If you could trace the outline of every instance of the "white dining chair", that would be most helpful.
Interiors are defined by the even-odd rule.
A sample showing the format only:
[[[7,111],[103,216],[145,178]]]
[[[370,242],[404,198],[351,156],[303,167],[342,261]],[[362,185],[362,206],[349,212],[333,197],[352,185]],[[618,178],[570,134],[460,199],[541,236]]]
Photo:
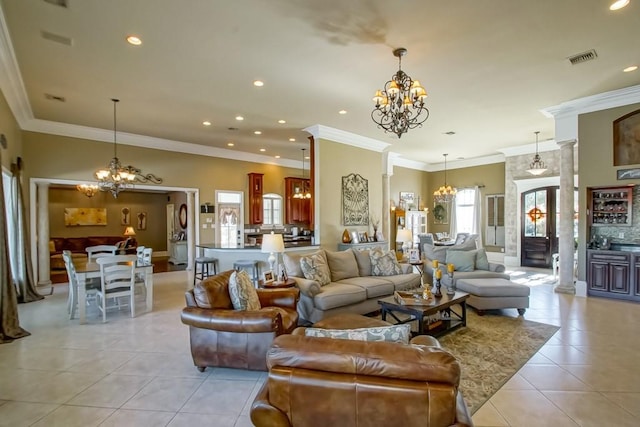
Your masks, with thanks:
[[[71,251],[65,249],[62,253],[62,257],[64,261],[69,283],[68,305],[69,319],[73,319],[77,310],[78,298],[78,286],[79,284]],[[85,285],[87,294],[87,302],[94,300],[97,292],[101,285],[100,279],[89,279]]]
[[[136,292],[146,298],[146,283],[145,281],[146,277],[146,273],[136,273],[135,278]],[[140,254],[137,255],[139,262],[147,264],[151,264],[151,261],[153,250],[152,248],[142,246],[144,247]]]
[[[101,289],[97,292],[98,302],[98,307],[102,312],[103,318],[103,322],[106,322],[106,315],[107,307],[106,302],[107,298],[112,298],[129,297],[129,304],[131,317],[135,317],[135,271],[137,259],[137,255],[117,255],[113,256],[103,256],[96,259],[96,262],[100,265],[101,285]]]
[[[151,263],[153,250],[152,248],[144,248],[143,252],[143,256],[142,259],[144,263]]]
[[[88,261],[90,262],[94,261],[98,258],[104,256],[109,256],[116,255],[117,250],[117,246],[113,245],[98,245],[94,246],[90,246],[85,249],[88,255]]]
[[[136,249],[136,256],[137,256],[139,261],[143,261],[143,254],[145,247],[146,246],[138,246]]]

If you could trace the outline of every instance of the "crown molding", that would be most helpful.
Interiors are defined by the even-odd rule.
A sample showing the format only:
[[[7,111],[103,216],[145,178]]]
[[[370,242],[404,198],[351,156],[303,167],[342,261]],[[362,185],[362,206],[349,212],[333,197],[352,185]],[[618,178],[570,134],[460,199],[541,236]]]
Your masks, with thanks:
[[[494,155],[486,156],[474,158],[451,161],[446,162],[447,166],[447,170],[457,169],[470,167],[481,166],[490,164],[501,163],[505,163],[505,156],[502,154],[496,154]],[[432,172],[444,170],[444,162],[429,164],[426,170],[429,172]]]
[[[378,152],[382,152],[386,149],[391,146],[391,144],[367,137],[338,129],[318,124],[302,129],[307,132],[308,132],[317,139],[324,139],[360,148]]]
[[[556,118],[593,112],[632,104],[640,102],[640,85],[635,85],[624,88],[576,99],[542,109],[539,111],[549,118]]]
[[[500,152],[506,157],[511,157],[521,155],[534,154],[536,151],[536,144],[532,143],[519,146],[502,148],[497,150]],[[538,143],[538,152],[543,152],[554,151],[559,149],[558,143],[553,139],[549,139]]]

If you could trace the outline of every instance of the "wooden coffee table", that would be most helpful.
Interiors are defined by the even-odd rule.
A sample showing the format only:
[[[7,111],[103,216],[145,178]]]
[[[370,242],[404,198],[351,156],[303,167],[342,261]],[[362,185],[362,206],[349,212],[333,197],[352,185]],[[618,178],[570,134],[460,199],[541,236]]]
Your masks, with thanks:
[[[469,297],[469,293],[457,292],[453,295],[442,294],[444,296],[434,299],[433,305],[403,305],[397,302],[393,296],[388,297],[378,300],[381,307],[381,317],[383,321],[387,321],[387,315],[391,316],[398,324],[402,324],[417,321],[418,325],[418,335],[429,334],[427,335],[439,336],[454,330],[458,328],[466,326],[466,301]],[[432,330],[425,326],[425,319],[431,316],[440,314],[441,324]],[[396,316],[396,313],[401,313],[409,315],[409,319],[401,319]],[[452,306],[460,305],[460,312],[455,311]]]

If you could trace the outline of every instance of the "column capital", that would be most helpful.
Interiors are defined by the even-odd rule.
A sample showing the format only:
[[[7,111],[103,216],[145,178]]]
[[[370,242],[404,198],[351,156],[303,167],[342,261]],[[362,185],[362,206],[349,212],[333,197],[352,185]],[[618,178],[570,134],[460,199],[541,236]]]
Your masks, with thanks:
[[[568,140],[558,141],[557,144],[560,148],[567,147],[573,147],[575,144],[576,146],[577,140],[575,139],[572,139]]]

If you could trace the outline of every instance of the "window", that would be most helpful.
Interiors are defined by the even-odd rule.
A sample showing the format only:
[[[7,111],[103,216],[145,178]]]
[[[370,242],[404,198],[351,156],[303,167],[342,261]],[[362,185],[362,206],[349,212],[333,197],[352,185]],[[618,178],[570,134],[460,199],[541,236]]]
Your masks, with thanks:
[[[240,227],[243,215],[242,206],[242,200],[243,192],[238,192],[224,191],[216,190],[216,196],[219,233],[218,233],[220,246],[232,248],[238,247],[239,243],[243,241],[244,237],[243,227]]]
[[[455,198],[456,208],[455,212],[456,228],[456,233],[475,233],[474,225],[475,209],[474,203],[475,197],[475,189],[463,189],[458,190]]]
[[[272,193],[268,193],[263,196],[263,225],[271,225],[271,226],[283,224],[282,205],[282,196]]]

